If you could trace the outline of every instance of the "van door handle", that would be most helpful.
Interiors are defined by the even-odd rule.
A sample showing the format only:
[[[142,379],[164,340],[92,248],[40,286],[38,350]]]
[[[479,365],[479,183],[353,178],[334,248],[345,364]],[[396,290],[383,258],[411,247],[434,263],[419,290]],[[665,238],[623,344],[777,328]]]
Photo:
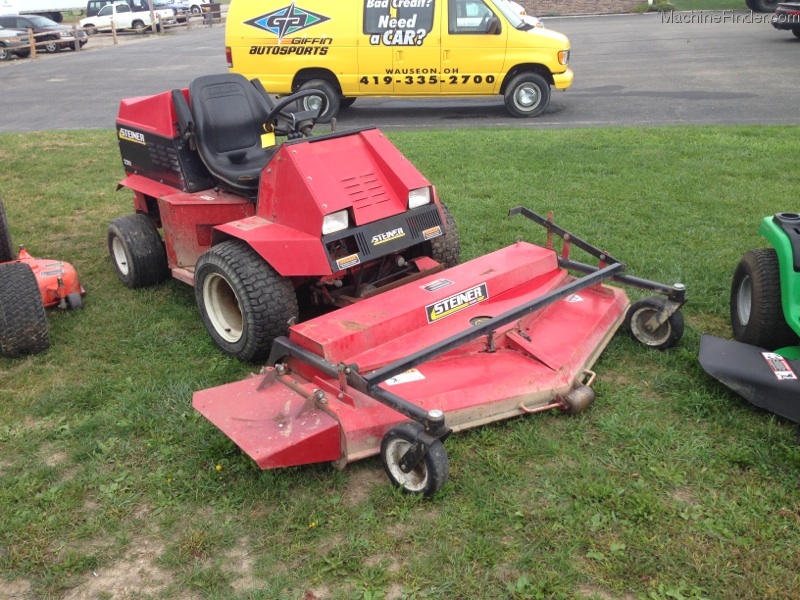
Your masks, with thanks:
[[[449,50],[443,50],[443,59],[444,61],[448,61],[449,59]]]
[[[397,53],[396,58],[398,61],[402,61],[403,59],[402,51],[398,49]]]

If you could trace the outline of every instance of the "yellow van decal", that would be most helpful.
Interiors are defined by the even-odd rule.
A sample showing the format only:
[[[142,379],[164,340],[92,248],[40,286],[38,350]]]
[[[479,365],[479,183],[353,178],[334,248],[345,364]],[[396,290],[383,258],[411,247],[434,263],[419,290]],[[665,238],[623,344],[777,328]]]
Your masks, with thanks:
[[[434,0],[364,0],[364,33],[369,35],[369,45],[402,46],[421,46],[433,27],[434,13]]]
[[[330,20],[330,17],[298,8],[293,1],[290,5],[252,19],[245,21],[245,24],[273,33],[277,36],[279,43],[286,36]]]

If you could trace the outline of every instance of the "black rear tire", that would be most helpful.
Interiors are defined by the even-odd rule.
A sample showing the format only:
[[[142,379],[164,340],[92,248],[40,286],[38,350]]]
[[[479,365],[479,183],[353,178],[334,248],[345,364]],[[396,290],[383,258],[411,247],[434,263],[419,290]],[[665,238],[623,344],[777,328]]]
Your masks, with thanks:
[[[730,311],[733,334],[735,339],[740,342],[772,350],[794,344],[798,337],[785,320],[782,306],[779,263],[776,251],[772,248],[762,248],[749,251],[742,258],[734,273],[730,298]]]
[[[313,88],[318,90],[324,94],[327,101],[327,105],[324,111],[316,121],[320,123],[327,123],[338,114],[340,107],[340,94],[328,81],[321,79],[315,79],[307,82],[300,86],[299,91]],[[303,110],[311,110],[318,107],[320,100],[315,96],[310,96],[300,101]]]
[[[445,217],[445,234],[432,239],[429,243],[429,256],[447,268],[455,266],[459,263],[460,257],[460,241],[459,232],[454,218],[445,204],[441,203],[442,210]]]
[[[109,224],[107,237],[109,252],[117,274],[123,284],[132,289],[155,285],[168,279],[169,272],[164,245],[156,227],[148,216],[143,214],[133,214],[117,218]]]
[[[800,29],[791,29],[792,33],[796,38],[800,38]]]
[[[19,263],[0,264],[0,355],[11,358],[26,354],[32,354],[47,350],[50,345],[49,330],[44,305],[35,275],[28,265]]]
[[[9,262],[16,259],[16,255],[12,240],[4,206],[0,198],[0,263]]]
[[[747,7],[751,10],[758,12],[771,13],[775,11],[779,2],[778,0],[745,0]]]
[[[267,357],[275,338],[287,334],[290,325],[298,320],[299,311],[295,290],[290,280],[280,275],[257,253],[245,243],[239,240],[229,240],[211,248],[200,257],[195,267],[195,297],[204,325],[214,341],[224,352],[243,361],[256,362]]]

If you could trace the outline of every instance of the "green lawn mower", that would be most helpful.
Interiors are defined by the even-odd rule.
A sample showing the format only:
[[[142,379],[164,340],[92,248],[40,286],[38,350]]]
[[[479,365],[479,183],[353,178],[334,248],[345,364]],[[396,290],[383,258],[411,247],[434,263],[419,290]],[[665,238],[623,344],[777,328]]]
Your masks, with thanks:
[[[779,213],[762,220],[758,231],[772,244],[772,248],[762,248],[748,251],[741,260],[734,274],[731,291],[730,308],[733,334],[736,341],[725,340],[708,335],[702,337],[699,356],[700,363],[706,372],[755,405],[800,424],[800,301],[800,213]]]

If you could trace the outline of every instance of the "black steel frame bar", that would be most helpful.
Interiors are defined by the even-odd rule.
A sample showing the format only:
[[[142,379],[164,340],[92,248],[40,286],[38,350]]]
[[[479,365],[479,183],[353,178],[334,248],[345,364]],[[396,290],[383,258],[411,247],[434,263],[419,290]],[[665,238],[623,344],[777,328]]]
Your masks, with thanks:
[[[600,260],[610,263],[622,263],[608,254],[525,207],[518,206],[509,210],[509,216],[520,214],[542,226],[549,232],[554,233],[571,244]],[[673,286],[620,273],[611,277],[611,280],[637,288],[658,293],[666,296],[673,300],[681,303],[685,301],[685,290],[677,289]],[[600,267],[583,263],[559,256],[558,260],[560,267],[587,274],[596,272]]]

